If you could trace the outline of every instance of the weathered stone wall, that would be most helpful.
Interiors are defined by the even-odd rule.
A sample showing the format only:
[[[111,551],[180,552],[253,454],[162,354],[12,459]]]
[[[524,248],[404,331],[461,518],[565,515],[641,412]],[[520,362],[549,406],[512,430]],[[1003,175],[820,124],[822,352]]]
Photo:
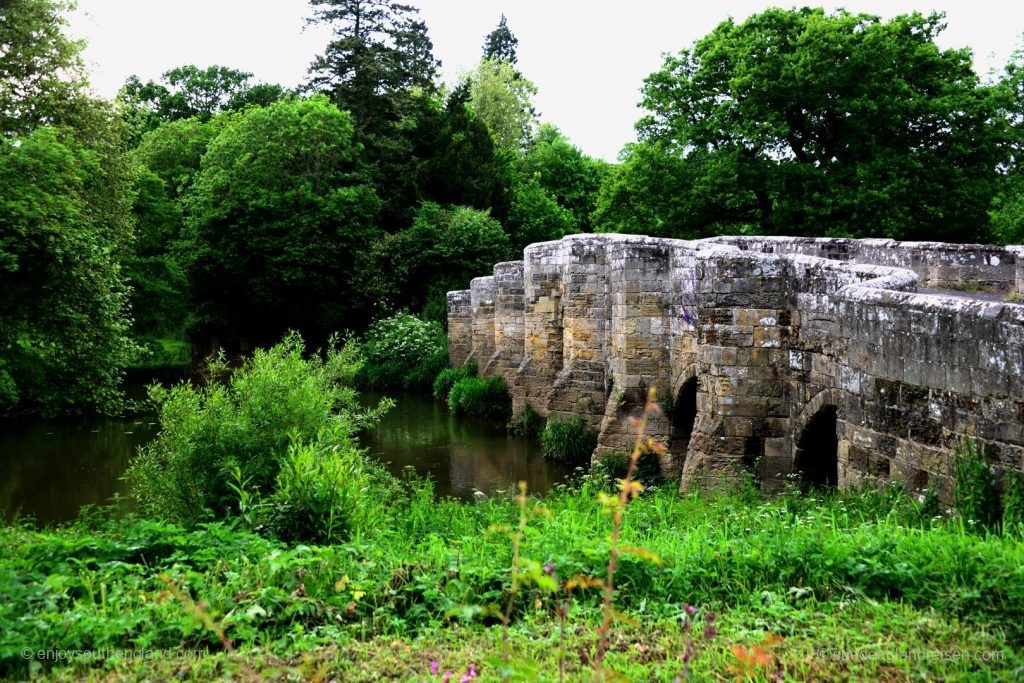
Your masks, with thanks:
[[[482,370],[486,369],[494,353],[495,347],[495,277],[490,276],[474,278],[470,284],[470,302],[472,318],[472,350],[468,360],[474,363]]]
[[[449,364],[453,367],[461,366],[466,363],[472,351],[473,337],[472,331],[473,321],[470,294],[468,290],[447,292],[448,346]]]
[[[501,262],[494,267],[494,353],[487,365],[482,367],[483,374],[503,377],[507,384],[511,384],[523,358],[525,313],[524,312],[524,298],[523,261]]]
[[[523,262],[497,264],[493,277],[474,279],[469,293],[449,293],[450,357],[453,363],[475,358],[484,372],[506,378],[517,415],[528,404],[543,416],[583,415],[600,433],[595,458],[611,451],[628,452],[635,437],[627,418],[640,412],[649,387],[655,387],[666,411],[652,420],[647,433],[670,444],[663,471],[680,479],[682,488],[729,485],[740,470],[755,470],[764,488],[778,488],[798,470],[818,472],[824,458],[831,457],[829,480],[844,486],[896,477],[916,488],[933,488],[949,498],[953,449],[965,437],[981,439],[996,467],[1021,470],[1024,453],[1024,306],[960,292],[916,293],[925,278],[929,288],[983,288],[1006,293],[1021,289],[1024,250],[981,246],[790,238],[721,238],[691,242],[619,235],[580,235],[527,247]],[[833,454],[810,436],[825,433]]]

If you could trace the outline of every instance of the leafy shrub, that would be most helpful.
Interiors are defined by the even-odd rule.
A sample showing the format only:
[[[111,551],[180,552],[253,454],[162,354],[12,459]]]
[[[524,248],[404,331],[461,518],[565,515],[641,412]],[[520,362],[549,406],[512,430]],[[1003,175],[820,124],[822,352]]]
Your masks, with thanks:
[[[358,377],[362,385],[376,388],[389,387],[399,387],[405,389],[428,390],[438,373],[447,365],[447,338],[441,325],[404,312],[400,312],[387,318],[381,319],[372,324],[363,337],[363,352],[366,360]]]
[[[437,399],[447,399],[452,387],[459,381],[466,378],[476,376],[476,367],[473,363],[453,368],[445,368],[440,371],[433,382],[433,396]]]
[[[597,444],[597,434],[587,427],[585,420],[581,415],[568,420],[549,419],[545,428],[540,437],[542,447],[545,457],[555,461],[569,463],[581,463],[588,460]]]
[[[448,408],[454,414],[459,414],[475,417],[481,417],[493,419],[506,419],[511,411],[511,403],[504,380],[500,378],[467,377],[460,380],[453,385],[448,396]]]
[[[336,424],[333,430],[322,432],[309,442],[294,434],[277,475],[274,491],[269,501],[270,513],[268,526],[277,537],[287,542],[337,543],[348,539],[354,528],[375,528],[374,522],[381,522],[382,505],[396,489],[389,482],[396,484],[386,472],[365,460],[363,451],[355,447],[344,431],[339,434]]]
[[[391,404],[383,403],[375,410],[359,408],[351,383],[362,362],[354,345],[331,349],[324,357],[305,358],[302,338],[293,333],[269,350],[259,350],[225,382],[196,387],[184,382],[169,389],[154,385],[149,388],[150,399],[159,407],[161,431],[155,440],[141,449],[125,475],[144,512],[188,525],[236,511],[238,498],[230,485],[232,468],[238,467],[240,479],[265,496],[272,490],[290,441],[313,438],[325,430],[331,431],[339,445],[351,438],[355,431],[372,423]],[[225,370],[215,362],[214,370]]]

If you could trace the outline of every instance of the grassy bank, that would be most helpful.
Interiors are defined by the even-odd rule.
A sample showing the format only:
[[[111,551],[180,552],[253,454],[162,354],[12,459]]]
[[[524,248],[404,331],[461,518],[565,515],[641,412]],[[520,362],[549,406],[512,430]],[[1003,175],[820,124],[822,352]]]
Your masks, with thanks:
[[[483,679],[495,679],[504,662],[499,618],[510,597],[512,549],[508,538],[493,528],[518,522],[518,507],[512,499],[493,499],[477,505],[434,501],[428,485],[414,481],[386,526],[333,546],[288,545],[261,537],[227,522],[191,529],[139,519],[116,521],[95,514],[67,527],[39,532],[18,524],[0,531],[0,627],[0,672],[8,676],[102,673],[95,663],[61,667],[21,659],[20,649],[197,648],[215,653],[200,662],[159,664],[206,676],[332,671],[357,680],[383,675],[428,677],[431,661],[461,677],[473,663]],[[1024,671],[1024,545],[1015,534],[978,536],[954,521],[937,518],[900,493],[764,499],[760,494],[679,498],[673,491],[657,491],[629,504],[622,541],[657,554],[661,565],[628,554],[621,557],[615,602],[625,619],[614,627],[607,665],[633,679],[672,680],[685,669],[698,678],[726,679],[738,671],[764,678],[777,671],[794,680],[848,676],[895,680],[973,674],[1006,678]],[[558,642],[565,642],[563,662],[570,679],[584,677],[592,657],[601,602],[596,590],[552,593],[533,584],[518,589],[510,626],[511,667],[527,678],[558,679]],[[547,565],[553,577],[604,576],[610,523],[597,500],[598,482],[586,480],[542,500],[549,514],[533,516],[521,546],[522,559]],[[559,606],[568,604],[565,635],[560,637]],[[987,661],[973,660],[967,650],[991,652]]]

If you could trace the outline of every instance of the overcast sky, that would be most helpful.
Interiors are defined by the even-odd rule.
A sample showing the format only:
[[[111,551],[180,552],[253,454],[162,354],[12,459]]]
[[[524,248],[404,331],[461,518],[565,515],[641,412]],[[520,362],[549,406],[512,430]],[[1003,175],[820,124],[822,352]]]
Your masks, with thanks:
[[[407,0],[421,9],[446,79],[449,83],[479,60],[484,36],[495,26],[502,11],[518,40],[519,69],[540,88],[535,102],[543,120],[557,124],[584,152],[613,161],[624,143],[635,139],[633,126],[639,115],[636,105],[643,78],[659,67],[662,53],[687,47],[729,15],[739,20],[776,3],[750,0],[722,0],[701,4],[677,0],[635,0],[623,3],[577,0]],[[294,86],[302,82],[309,62],[328,42],[329,32],[320,27],[303,28],[309,10],[306,0],[81,0],[72,20],[72,33],[89,41],[85,54],[91,70],[94,89],[102,96],[113,97],[130,74],[153,80],[169,68],[190,63],[203,67],[216,63],[254,73],[257,80]],[[843,3],[823,3],[828,8],[839,6],[889,17],[900,13],[938,9],[947,12],[948,28],[940,38],[941,47],[972,47],[979,74],[1004,65],[1024,31],[1024,2],[985,0],[947,0],[941,4],[903,0],[853,0]]]

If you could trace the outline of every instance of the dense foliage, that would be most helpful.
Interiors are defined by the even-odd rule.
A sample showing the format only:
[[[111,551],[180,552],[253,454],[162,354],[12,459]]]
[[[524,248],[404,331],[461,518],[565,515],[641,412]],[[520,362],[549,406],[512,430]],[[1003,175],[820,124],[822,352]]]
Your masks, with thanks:
[[[23,175],[28,154],[41,154],[46,135],[76,158],[74,178],[55,147],[39,164],[60,213],[32,217],[21,177],[4,186],[0,267],[16,311],[7,306],[0,358],[1,411],[42,408],[53,412],[114,406],[118,376],[126,366],[154,366],[163,349],[192,346],[176,363],[220,347],[235,355],[271,343],[292,327],[319,343],[338,328],[361,334],[372,321],[402,311],[445,324],[445,291],[460,288],[531,243],[598,229],[690,238],[725,233],[783,233],[1012,242],[1024,240],[1021,162],[1024,139],[1024,70],[1020,53],[986,83],[973,74],[969,50],[943,50],[935,43],[945,26],[941,15],[874,16],[814,9],[766,10],[740,22],[729,20],[666,62],[645,80],[638,142],[626,147],[617,166],[586,156],[550,123],[541,123],[533,102],[538,89],[519,68],[519,42],[504,16],[484,39],[479,61],[450,89],[441,84],[428,27],[415,7],[388,0],[313,0],[311,22],[332,31],[301,88],[255,83],[250,72],[221,65],[173,65],[157,81],[130,77],[114,104],[92,98],[78,42],[67,37],[64,18],[72,3],[55,0],[18,0],[3,4],[0,26],[0,125],[9,145],[3,162]],[[89,264],[65,270],[62,285],[34,286],[45,266],[26,268],[24,256],[55,221],[70,225],[62,240],[92,242]],[[100,388],[58,396],[53,379],[28,379],[28,371],[54,378],[63,364]],[[78,324],[92,341],[76,350],[57,334]]]
[[[358,376],[361,385],[377,388],[398,388],[425,391],[431,388],[435,378],[447,365],[448,359],[446,334],[439,323],[422,319],[404,312],[400,312],[389,317],[375,321],[366,332],[360,347],[365,358],[365,362]]]
[[[324,357],[305,357],[302,339],[293,334],[267,351],[259,350],[226,380],[197,387],[184,382],[170,388],[152,385],[149,396],[159,409],[161,432],[132,462],[126,476],[143,511],[187,526],[241,512],[242,506],[264,498],[275,507],[289,538],[305,527],[312,534],[320,527],[308,523],[312,508],[330,517],[343,508],[343,515],[351,515],[351,498],[372,481],[351,441],[356,431],[372,423],[388,403],[370,411],[359,406],[352,386],[362,363],[355,347],[330,348]],[[339,518],[336,526],[324,525],[325,541],[335,538],[348,525]],[[340,479],[351,485],[332,493]],[[323,500],[324,495],[342,496],[341,500]]]
[[[204,154],[202,167],[185,199],[190,214],[185,241],[187,268],[201,327],[208,330],[258,336],[269,331],[276,336],[289,327],[323,335],[347,321],[358,324],[361,311],[355,299],[337,296],[338,292],[355,290],[359,275],[355,268],[357,252],[374,238],[380,203],[372,187],[362,179],[351,117],[321,96],[302,100],[284,100],[265,108],[254,108],[229,121]]]
[[[85,407],[116,408],[121,370],[132,357],[135,349],[126,336],[130,323],[127,312],[128,293],[120,273],[117,248],[125,242],[115,227],[105,222],[102,157],[69,134],[50,127],[40,127],[28,136],[0,140],[0,304],[0,414],[21,405],[42,406],[51,411],[71,411]]]
[[[945,28],[941,15],[910,14],[884,21],[874,16],[805,8],[800,10],[771,9],[738,23],[728,19],[689,49],[667,57],[662,68],[645,80],[643,106],[650,113],[637,124],[641,141],[605,192],[603,210],[614,230],[625,228],[635,216],[638,230],[686,237],[724,232],[906,238],[968,242],[990,240],[987,213],[997,187],[997,167],[1007,159],[1004,118],[1000,116],[1001,88],[983,85],[972,69],[970,50],[940,50],[934,39]]]

